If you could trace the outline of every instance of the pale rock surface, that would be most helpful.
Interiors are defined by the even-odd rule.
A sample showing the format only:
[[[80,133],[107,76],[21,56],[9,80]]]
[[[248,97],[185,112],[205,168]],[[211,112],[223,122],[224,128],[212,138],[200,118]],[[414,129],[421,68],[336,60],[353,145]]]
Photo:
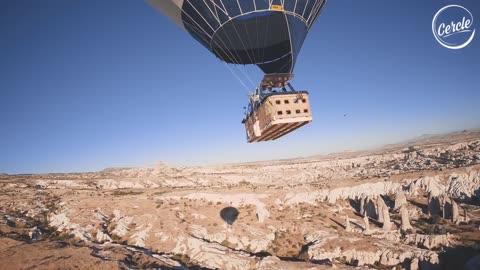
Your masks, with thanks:
[[[49,220],[49,225],[58,229],[56,230],[62,232],[67,232],[70,234],[83,240],[91,240],[92,238],[89,232],[91,228],[90,226],[82,226],[76,223],[70,221],[70,218],[66,215],[73,210],[67,210],[58,214],[54,214],[50,215]]]
[[[300,269],[309,270],[315,270],[326,269],[324,268],[320,268],[320,266],[315,266],[317,265],[302,262],[298,262],[293,264],[290,263],[288,264],[278,258],[279,257],[273,256],[269,256],[262,259],[256,264],[254,269],[259,270],[296,270]]]
[[[381,223],[385,222],[384,221],[384,208],[388,207],[386,206],[385,202],[381,196],[378,196],[377,199],[377,208],[378,214],[377,221]]]
[[[149,233],[152,228],[152,224],[148,224],[144,229],[144,225],[143,224],[138,227],[135,228],[136,232],[129,238],[132,239],[135,246],[141,247],[145,247],[145,242],[147,238],[149,235]]]
[[[233,231],[228,229],[218,232],[214,233],[208,232],[208,230],[200,225],[192,224],[190,227],[190,234],[198,239],[203,239],[209,242],[213,242],[221,244],[225,241],[228,241],[229,245],[238,250],[248,250],[255,253],[260,252],[266,250],[275,238],[275,231],[271,230],[263,230],[259,229],[246,225],[240,225],[239,229]],[[248,235],[241,235],[237,232],[244,230],[248,232]]]
[[[453,203],[451,204],[452,210],[452,222],[458,224],[460,223],[460,219],[458,206],[457,204],[454,200],[450,201]]]
[[[172,252],[176,254],[188,254],[191,260],[192,260],[203,266],[216,269],[235,270],[251,269],[251,265],[255,264],[255,258],[251,257],[245,253],[233,251],[217,243],[209,243],[196,238],[178,235],[177,240],[177,244]]]
[[[206,216],[201,214],[195,213],[191,213],[191,214],[194,218],[195,219],[199,220],[203,220],[207,218]]]
[[[408,194],[413,197],[418,196],[418,190],[417,185],[413,182],[411,182],[408,186]]]
[[[121,214],[120,210],[116,209],[113,212],[114,218],[113,216],[112,222],[116,223],[115,224],[115,228],[111,232],[116,235],[121,237],[126,235],[129,231],[129,226],[132,222],[134,217],[124,216]]]
[[[347,232],[352,232],[352,228],[350,222],[350,220],[348,216],[346,216],[345,221],[346,222],[345,229]]]
[[[154,233],[154,236],[160,240],[160,241],[164,243],[171,239],[171,236],[165,233],[161,232],[158,232]]]
[[[403,191],[399,191],[396,193],[395,200],[394,210],[396,210],[400,209],[402,205],[406,205],[407,203],[407,199],[404,192]]]
[[[361,194],[363,195],[360,197],[359,204],[360,202],[359,210],[359,214],[362,216],[364,216],[366,211],[365,209],[365,205],[367,198],[365,194]]]
[[[99,229],[97,229],[96,236],[96,241],[102,243],[107,242],[111,242],[112,240],[110,236],[106,233]]]
[[[199,193],[192,193],[182,197],[176,196],[172,196],[164,197],[164,199],[169,200],[178,200],[182,198],[186,199],[199,200],[204,200],[209,201],[215,203],[219,202],[236,207],[248,205],[254,205],[256,208],[256,214],[259,222],[264,222],[270,216],[270,212],[266,208],[265,204],[261,199],[266,199],[270,196],[267,194],[221,194]]]
[[[383,210],[383,216],[384,220],[382,229],[386,231],[390,231],[392,228],[392,222],[390,221],[390,217],[388,207],[384,207]]]
[[[413,229],[413,228],[410,223],[409,212],[406,204],[402,204],[400,208],[401,220],[401,229],[405,231]]]
[[[476,196],[476,191],[480,189],[480,170],[472,170],[467,173],[452,173],[448,178],[446,192],[451,197],[463,200],[464,199],[469,199]]]
[[[371,233],[369,224],[369,220],[368,216],[364,216],[363,218],[364,224],[364,234],[369,234]]]
[[[325,189],[319,191],[307,192],[290,192],[286,194],[283,200],[285,204],[289,205],[302,203],[306,203],[316,205],[318,201],[325,201],[331,204],[335,204],[337,200],[355,199],[355,200],[363,195],[368,195],[371,197],[375,197],[382,195],[394,193],[402,187],[402,183],[395,183],[388,181],[384,182],[368,183],[353,186],[330,189],[331,190]]]
[[[322,244],[316,243],[310,247],[308,252],[311,259],[320,260],[328,259],[332,261],[337,258],[342,258],[349,262],[359,266],[369,264],[374,265],[378,262],[385,265],[396,265],[410,260],[414,258],[434,264],[438,263],[438,255],[434,252],[402,245],[392,246],[386,246],[375,244],[373,245],[365,243],[360,246],[352,244],[360,240],[358,239],[348,239],[353,243],[348,247],[342,248],[338,247],[331,249],[324,248]]]
[[[446,246],[448,247],[451,243],[454,240],[452,236],[448,234],[442,235],[432,235],[412,234],[408,234],[404,240],[404,243],[413,245],[429,249],[437,248],[439,247]]]
[[[428,177],[423,177],[417,180],[415,180],[415,184],[421,188],[425,190],[426,193],[433,197],[437,197],[442,195],[446,189],[445,185],[442,184],[439,176],[432,176],[434,177],[426,176]]]
[[[342,248],[340,248],[338,235],[331,232],[321,231],[317,231],[304,236],[306,241],[313,244],[308,249],[309,258],[313,260],[329,260],[333,261],[338,258],[344,258],[348,262],[354,262],[359,266],[367,264],[373,265],[377,262],[381,262],[387,265],[394,265],[408,261],[414,258],[434,264],[438,263],[438,255],[434,252],[400,244],[393,245],[388,243],[382,244],[377,243],[365,242],[365,239],[352,237],[342,238]]]
[[[463,222],[467,223],[470,222],[470,218],[468,216],[467,209],[465,208],[463,208]]]
[[[54,180],[40,179],[35,181],[35,185],[40,187],[44,189],[56,189],[63,188],[82,189],[88,189],[89,185],[85,183],[77,181],[63,180]]]
[[[424,189],[426,193],[433,197],[438,197],[444,195],[458,199],[470,199],[477,195],[475,191],[480,189],[480,170],[470,170],[465,173],[453,173],[447,176],[445,181],[439,176],[428,176],[409,181],[408,186],[409,194],[414,195],[418,193],[418,188]],[[444,184],[441,182],[447,182]]]
[[[419,262],[418,258],[414,258],[414,260],[413,258],[409,265],[410,266],[409,270],[419,270]]]

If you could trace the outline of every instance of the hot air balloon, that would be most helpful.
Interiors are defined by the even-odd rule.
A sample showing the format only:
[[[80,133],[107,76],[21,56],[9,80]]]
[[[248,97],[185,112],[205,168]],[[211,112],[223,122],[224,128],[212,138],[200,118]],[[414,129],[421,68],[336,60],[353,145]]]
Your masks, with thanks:
[[[222,61],[232,64],[257,65],[266,75],[255,91],[250,97],[248,109],[244,121],[247,133],[247,142],[274,140],[312,121],[307,91],[295,91],[289,82],[293,77],[293,70],[300,51],[307,34],[325,5],[326,0],[147,0],[155,7],[185,30],[195,39]]]

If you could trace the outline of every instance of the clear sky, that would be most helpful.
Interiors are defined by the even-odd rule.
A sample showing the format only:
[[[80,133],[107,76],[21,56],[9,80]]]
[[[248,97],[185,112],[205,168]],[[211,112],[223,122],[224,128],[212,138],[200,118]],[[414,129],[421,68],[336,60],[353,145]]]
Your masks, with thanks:
[[[247,144],[241,120],[247,99],[247,91],[226,66],[174,24],[144,1],[44,0],[1,0],[0,5],[0,172],[13,173],[65,172],[99,170],[107,167],[144,166],[161,161],[173,164],[210,164],[306,156],[346,150],[364,149],[400,141],[428,133],[438,133],[480,127],[480,3],[476,0],[460,1],[376,0],[364,1],[330,0],[307,38],[297,63],[293,85],[298,89],[310,91],[314,122],[274,142]],[[450,50],[443,47],[434,39],[431,28],[432,18],[439,9],[449,3],[460,3],[472,12],[477,33],[471,44],[462,50]],[[256,83],[262,77],[258,68],[245,68],[245,74]],[[253,88],[246,75],[242,81]]]

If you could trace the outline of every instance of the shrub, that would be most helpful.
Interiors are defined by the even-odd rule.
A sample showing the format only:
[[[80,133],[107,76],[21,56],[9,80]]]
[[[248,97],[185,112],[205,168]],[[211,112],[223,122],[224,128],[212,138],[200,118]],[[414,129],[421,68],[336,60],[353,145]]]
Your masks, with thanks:
[[[181,263],[187,266],[189,266],[191,260],[188,255],[184,254],[175,254],[170,258]]]

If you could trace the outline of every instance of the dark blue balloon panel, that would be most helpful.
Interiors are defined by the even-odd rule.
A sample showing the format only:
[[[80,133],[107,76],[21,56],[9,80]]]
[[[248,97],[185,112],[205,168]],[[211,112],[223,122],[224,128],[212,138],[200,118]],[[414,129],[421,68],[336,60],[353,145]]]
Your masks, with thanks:
[[[219,58],[227,63],[240,64],[256,64],[266,73],[293,73],[294,64],[309,30],[320,13],[326,1],[322,0],[215,0],[208,1],[200,0],[184,0],[182,7],[182,22],[189,33],[204,46]]]

